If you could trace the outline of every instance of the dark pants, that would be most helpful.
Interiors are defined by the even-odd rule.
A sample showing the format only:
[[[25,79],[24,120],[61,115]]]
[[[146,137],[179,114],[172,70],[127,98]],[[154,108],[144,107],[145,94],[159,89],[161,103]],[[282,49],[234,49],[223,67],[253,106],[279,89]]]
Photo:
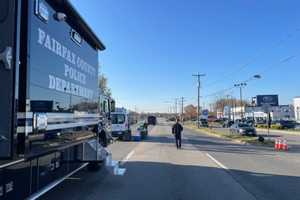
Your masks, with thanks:
[[[177,148],[181,148],[181,135],[175,135],[176,146]]]

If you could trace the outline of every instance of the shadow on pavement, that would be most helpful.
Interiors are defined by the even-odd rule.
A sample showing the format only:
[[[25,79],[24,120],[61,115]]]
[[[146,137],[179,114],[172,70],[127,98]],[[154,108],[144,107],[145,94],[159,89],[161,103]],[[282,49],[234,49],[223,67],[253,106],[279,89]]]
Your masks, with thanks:
[[[276,152],[271,148],[267,148],[256,146],[255,146],[233,143],[229,140],[218,138],[214,138],[207,136],[201,135],[201,137],[199,136],[194,135],[190,135],[186,138],[182,138],[182,148],[186,150],[194,150],[196,149],[200,151],[215,152],[232,153],[245,154],[268,155],[272,155]],[[142,142],[162,143],[175,145],[175,141],[173,137],[173,135],[169,134],[169,136],[150,136],[145,140]]]
[[[300,178],[295,176],[290,176],[260,173],[255,173],[250,171],[232,170],[228,172],[220,168],[203,166],[179,165],[167,163],[149,162],[126,162],[127,173],[122,177],[113,176],[104,170],[96,172],[90,172],[83,170],[76,174],[70,179],[65,181],[53,190],[41,198],[46,200],[51,199],[86,200],[97,200],[101,199],[110,200],[133,200],[137,199],[150,200],[192,200],[196,199],[213,200],[225,200],[270,199],[274,200],[291,199],[300,199]]]

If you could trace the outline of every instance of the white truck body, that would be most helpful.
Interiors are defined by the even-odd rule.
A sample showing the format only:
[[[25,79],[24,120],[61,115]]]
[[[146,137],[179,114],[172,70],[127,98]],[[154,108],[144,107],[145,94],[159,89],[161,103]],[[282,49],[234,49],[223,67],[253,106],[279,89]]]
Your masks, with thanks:
[[[111,113],[112,127],[112,135],[115,137],[121,137],[125,135],[126,134],[131,132],[130,128],[129,117],[129,113],[126,109],[122,108],[116,108],[116,111]]]

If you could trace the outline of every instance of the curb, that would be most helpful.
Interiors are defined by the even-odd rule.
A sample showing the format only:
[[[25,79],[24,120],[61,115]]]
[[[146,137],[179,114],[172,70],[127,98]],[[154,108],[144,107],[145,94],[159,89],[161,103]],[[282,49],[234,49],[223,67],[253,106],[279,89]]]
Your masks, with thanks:
[[[286,134],[295,135],[299,135],[300,137],[300,132],[296,131],[290,131],[278,130],[270,129],[270,133],[273,133],[271,132],[276,133]],[[257,131],[265,132],[269,131],[266,129],[256,128]]]

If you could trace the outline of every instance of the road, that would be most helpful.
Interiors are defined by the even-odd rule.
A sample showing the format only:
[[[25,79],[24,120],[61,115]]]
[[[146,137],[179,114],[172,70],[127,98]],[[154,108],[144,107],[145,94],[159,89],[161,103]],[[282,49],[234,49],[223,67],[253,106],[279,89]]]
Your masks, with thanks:
[[[81,200],[85,199],[92,200],[100,199],[111,200],[130,200],[135,199],[156,200],[223,199],[237,200],[300,199],[300,158],[300,152],[276,152],[269,148],[238,144],[224,139],[212,137],[185,129],[183,136],[183,149],[177,150],[170,132],[171,128],[165,121],[152,128],[148,139],[142,142],[118,142],[110,147],[115,158],[121,160],[127,157],[127,161],[123,164],[127,169],[127,173],[123,176],[113,176],[103,169],[97,172],[90,172],[82,170],[45,195],[40,199],[60,199]]]

